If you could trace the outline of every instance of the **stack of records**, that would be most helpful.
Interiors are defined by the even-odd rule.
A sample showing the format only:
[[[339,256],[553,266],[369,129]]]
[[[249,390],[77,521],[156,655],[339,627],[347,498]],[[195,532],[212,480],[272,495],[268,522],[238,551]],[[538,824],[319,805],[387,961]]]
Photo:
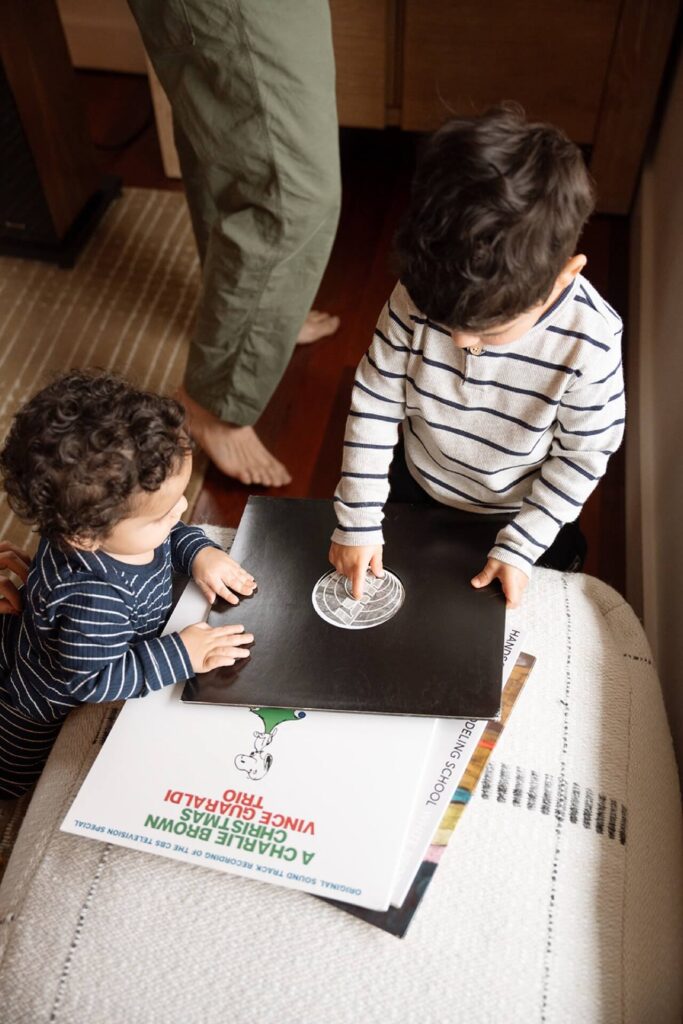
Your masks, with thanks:
[[[258,578],[256,597],[211,611],[209,622],[240,621],[256,638],[251,657],[234,669],[223,669],[124,705],[61,827],[67,832],[316,894],[396,935],[403,935],[534,662],[522,652],[520,628],[506,618],[502,596],[476,591],[468,585],[491,544],[492,525],[450,540],[441,508],[388,506],[385,526],[387,573],[384,582],[369,580],[365,600],[357,603],[325,562],[333,520],[330,502],[251,498],[230,553]],[[165,630],[171,632],[207,617],[208,608],[197,587],[188,584]]]

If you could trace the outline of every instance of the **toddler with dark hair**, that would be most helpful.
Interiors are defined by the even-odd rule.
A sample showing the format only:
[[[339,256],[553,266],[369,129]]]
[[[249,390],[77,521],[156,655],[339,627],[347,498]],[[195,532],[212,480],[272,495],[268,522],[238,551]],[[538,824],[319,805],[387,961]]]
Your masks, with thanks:
[[[443,503],[464,514],[502,515],[501,527],[483,569],[471,582],[477,588],[499,579],[509,606],[517,606],[535,564],[569,570],[581,567],[586,545],[575,521],[623,437],[624,413],[620,317],[582,275],[587,258],[575,250],[583,226],[593,208],[593,189],[579,149],[552,125],[527,123],[518,107],[506,104],[476,118],[453,118],[431,137],[418,164],[411,201],[396,243],[401,277],[381,314],[371,347],[358,367],[345,437],[342,475],[335,498],[337,522],[329,557],[334,567],[352,580],[355,598],[362,596],[366,570],[382,575],[382,510],[387,499]]]
[[[0,465],[10,506],[23,520],[33,524],[42,537],[25,585],[23,614],[0,616],[0,798],[16,797],[36,780],[63,718],[78,704],[136,697],[248,656],[251,637],[240,624],[213,628],[202,622],[160,637],[170,610],[173,571],[192,576],[210,601],[218,595],[233,604],[256,588],[254,579],[197,528],[180,523],[192,464],[191,444],[184,428],[184,409],[177,401],[137,389],[114,375],[74,371],[59,378],[32,398],[16,415],[0,457]]]

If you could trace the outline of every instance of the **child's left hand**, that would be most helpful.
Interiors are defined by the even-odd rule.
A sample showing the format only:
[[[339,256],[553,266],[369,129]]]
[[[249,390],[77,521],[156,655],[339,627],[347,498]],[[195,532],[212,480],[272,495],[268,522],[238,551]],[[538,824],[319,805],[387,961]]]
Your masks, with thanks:
[[[235,605],[239,603],[239,599],[232,591],[236,591],[244,596],[251,596],[256,588],[254,577],[246,571],[223,551],[213,547],[205,547],[195,556],[192,566],[192,576],[211,604],[218,596]]]
[[[489,558],[483,570],[471,580],[471,584],[477,589],[487,586],[496,578],[500,579],[501,586],[506,599],[506,607],[512,609],[518,606],[529,581],[529,577],[522,570],[493,558]]]

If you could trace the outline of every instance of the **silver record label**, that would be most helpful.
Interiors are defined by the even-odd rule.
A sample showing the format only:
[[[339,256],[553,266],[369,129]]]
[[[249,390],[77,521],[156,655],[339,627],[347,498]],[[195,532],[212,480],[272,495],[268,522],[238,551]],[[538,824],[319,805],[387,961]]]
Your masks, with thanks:
[[[327,573],[318,580],[312,592],[312,602],[317,613],[322,619],[335,626],[348,629],[364,629],[378,626],[393,617],[403,604],[405,593],[402,583],[391,571],[384,569],[384,577],[376,578],[371,571],[367,571],[363,597],[356,601],[352,593],[350,580],[334,570]]]

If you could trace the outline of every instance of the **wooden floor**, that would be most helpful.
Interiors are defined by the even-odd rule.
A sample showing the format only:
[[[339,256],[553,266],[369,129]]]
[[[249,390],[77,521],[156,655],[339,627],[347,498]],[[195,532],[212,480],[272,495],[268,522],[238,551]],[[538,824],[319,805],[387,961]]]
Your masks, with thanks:
[[[390,268],[392,237],[407,197],[417,139],[396,129],[381,131],[341,129],[343,200],[341,219],[333,250],[315,305],[340,315],[342,324],[335,337],[297,349],[285,375],[257,429],[263,440],[290,469],[294,482],[278,491],[245,487],[210,469],[194,510],[196,520],[236,526],[249,493],[304,497],[331,497],[339,475],[343,432],[355,367],[369,343],[377,315],[396,279]],[[80,72],[92,138],[99,144],[104,169],[121,175],[125,187],[181,188],[180,184],[164,178],[145,78]],[[580,521],[590,544],[586,570],[623,592],[625,584],[625,526],[624,463],[623,450],[611,459],[607,474],[586,505]],[[580,249],[588,256],[587,276],[622,316],[626,310],[628,279],[628,219],[598,215],[587,227]],[[136,136],[128,145],[122,145],[129,136]]]

